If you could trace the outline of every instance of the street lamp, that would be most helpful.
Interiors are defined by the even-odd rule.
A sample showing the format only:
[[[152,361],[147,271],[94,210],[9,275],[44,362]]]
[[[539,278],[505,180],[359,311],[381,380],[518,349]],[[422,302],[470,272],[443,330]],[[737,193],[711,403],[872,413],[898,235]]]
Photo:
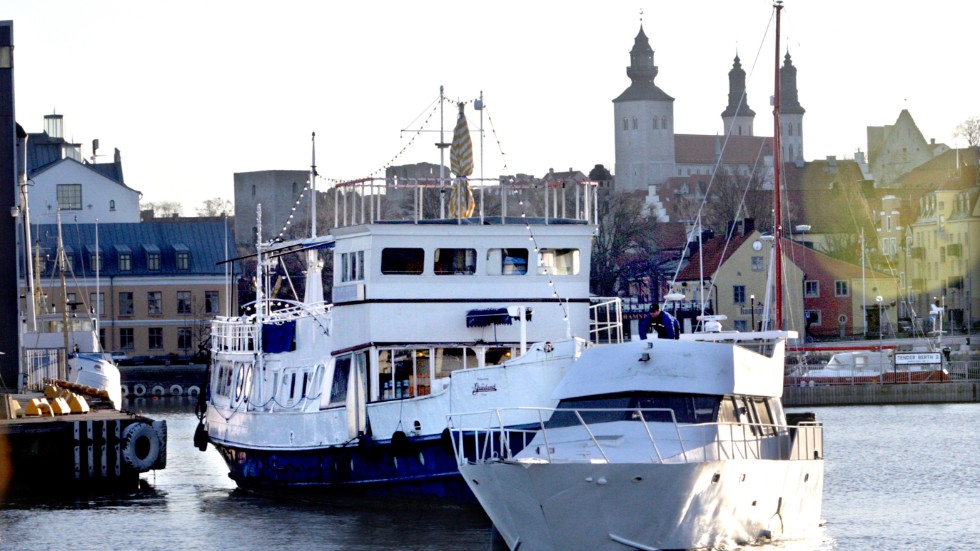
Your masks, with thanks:
[[[875,299],[876,303],[877,302],[879,314],[879,318],[878,322],[879,326],[879,352],[883,351],[882,350],[883,328],[883,318],[882,314],[883,312],[882,308],[883,298],[880,294]]]
[[[754,315],[754,302],[755,298],[754,294],[751,294],[750,297],[751,319],[751,331],[755,331],[756,329]]]

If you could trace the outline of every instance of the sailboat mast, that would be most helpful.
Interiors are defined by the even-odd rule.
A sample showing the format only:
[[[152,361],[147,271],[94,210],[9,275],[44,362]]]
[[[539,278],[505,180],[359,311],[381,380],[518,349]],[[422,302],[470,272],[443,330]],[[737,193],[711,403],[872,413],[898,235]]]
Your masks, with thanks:
[[[67,267],[67,261],[63,245],[60,207],[57,212],[57,249],[56,254],[62,294],[62,313],[64,344],[65,352],[66,356],[71,353],[70,339],[69,334],[69,322],[67,289],[65,275],[65,271]],[[66,378],[66,376],[62,376],[59,369],[59,378]]]
[[[780,16],[782,7],[782,1],[778,0],[773,4],[776,11],[775,44],[775,52],[774,105],[773,109],[774,117],[773,155],[774,175],[774,214],[775,268],[775,330],[782,330],[783,326],[782,309],[782,266],[781,243],[781,163],[780,124],[780,69],[779,65],[780,51]]]

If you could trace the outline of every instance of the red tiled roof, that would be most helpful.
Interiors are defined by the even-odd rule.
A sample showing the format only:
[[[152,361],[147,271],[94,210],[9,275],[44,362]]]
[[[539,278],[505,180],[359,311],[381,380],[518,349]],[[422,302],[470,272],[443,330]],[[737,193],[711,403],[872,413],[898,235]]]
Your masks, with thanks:
[[[706,279],[710,279],[720,266],[752,235],[751,231],[748,235],[737,234],[726,244],[725,236],[712,238],[702,242],[702,251],[700,256],[695,253],[691,255],[691,261],[677,275],[676,281],[699,281],[702,271]]]

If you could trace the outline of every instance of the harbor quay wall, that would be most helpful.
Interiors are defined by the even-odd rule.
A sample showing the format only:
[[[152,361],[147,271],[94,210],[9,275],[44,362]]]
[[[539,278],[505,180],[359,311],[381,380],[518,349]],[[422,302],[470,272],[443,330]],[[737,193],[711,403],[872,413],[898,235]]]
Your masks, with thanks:
[[[136,397],[195,396],[204,391],[206,383],[205,378],[206,366],[202,364],[192,364],[174,365],[163,365],[120,366],[120,374],[123,397]]]
[[[915,404],[920,403],[951,403],[980,402],[980,381],[952,381],[939,383],[895,384],[882,384],[876,383],[841,385],[811,386],[800,386],[784,387],[782,403],[787,407],[806,407],[852,405]]]

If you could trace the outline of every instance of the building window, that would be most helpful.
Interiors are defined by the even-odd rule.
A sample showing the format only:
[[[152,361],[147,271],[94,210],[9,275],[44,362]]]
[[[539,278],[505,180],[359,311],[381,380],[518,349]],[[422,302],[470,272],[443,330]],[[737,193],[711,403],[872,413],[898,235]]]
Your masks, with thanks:
[[[120,316],[132,316],[134,312],[133,308],[134,296],[133,292],[120,292],[118,295],[118,310]]]
[[[764,256],[752,256],[751,261],[751,267],[752,271],[756,272],[760,272],[764,271]]]
[[[147,271],[160,271],[160,252],[148,252],[147,255]]]
[[[623,131],[628,130],[628,119],[624,117],[622,121],[623,125]]]
[[[183,315],[188,315],[192,313],[192,306],[191,308],[192,299],[190,291],[176,291],[177,305],[177,313]]]
[[[845,280],[835,280],[835,296],[840,297],[847,296],[849,295],[848,282]]]
[[[821,310],[806,310],[804,313],[807,327],[812,326],[820,326],[822,321]]]
[[[147,310],[149,315],[162,315],[162,292],[158,291],[151,291],[147,293]]]
[[[111,211],[115,211],[116,209],[115,200],[110,200],[109,203],[109,210]]]
[[[95,314],[99,317],[102,317],[104,314],[104,293],[90,293],[90,304],[91,304]]]
[[[658,118],[655,116],[654,115],[652,122],[652,127],[655,131],[656,130],[658,129]]]
[[[190,327],[178,327],[178,348],[183,350],[187,350],[192,348],[192,332]]]
[[[176,254],[176,269],[184,271],[189,270],[189,251],[178,251]]]
[[[423,273],[424,261],[424,250],[420,248],[386,248],[382,250],[381,265],[381,270],[382,274],[395,275],[419,275]]]
[[[103,260],[101,255],[97,253],[92,253],[90,256],[90,265],[93,271],[97,272],[101,272],[103,269]]]
[[[148,330],[148,348],[152,350],[159,350],[163,349],[163,328],[159,327],[150,327]]]
[[[668,129],[668,120],[666,116],[663,116],[661,120],[662,124],[662,129]]]
[[[440,248],[435,250],[434,257],[434,273],[437,275],[471,275],[475,273],[476,269],[476,250],[472,249]]]
[[[118,258],[118,267],[120,272],[130,272],[132,269],[132,260],[131,253],[119,253]]]
[[[130,350],[134,349],[134,328],[120,328],[119,336],[120,340],[120,348],[124,350]]]
[[[638,127],[638,121],[636,117],[633,117],[632,120],[632,129],[636,130]]]
[[[733,285],[733,302],[736,304],[744,304],[746,298],[745,289],[745,285]]]
[[[341,258],[342,263],[341,282],[356,281],[362,281],[364,278],[364,251],[357,251],[348,253],[342,253]]]
[[[819,282],[812,280],[808,280],[804,282],[804,297],[810,298],[819,297]]]
[[[219,291],[205,291],[205,314],[218,314],[220,309],[219,296]]]
[[[733,326],[735,331],[744,332],[748,331],[748,321],[744,320],[734,320],[734,324]]]
[[[57,184],[56,196],[58,204],[60,210],[82,210],[82,184]]]

